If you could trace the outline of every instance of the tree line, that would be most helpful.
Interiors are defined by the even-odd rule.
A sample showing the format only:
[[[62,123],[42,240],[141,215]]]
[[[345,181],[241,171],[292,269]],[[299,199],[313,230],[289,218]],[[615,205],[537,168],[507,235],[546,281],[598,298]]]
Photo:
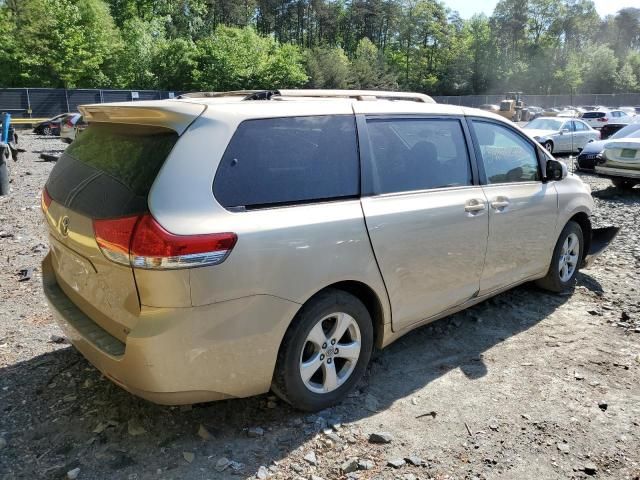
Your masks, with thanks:
[[[591,0],[500,0],[491,16],[478,15],[465,19],[436,0],[0,0],[0,85],[7,87],[119,88],[185,90],[223,90],[297,87],[326,88],[378,88],[412,90],[437,95],[501,93],[508,90],[521,90],[531,94],[640,92],[640,8],[627,8],[601,19]]]

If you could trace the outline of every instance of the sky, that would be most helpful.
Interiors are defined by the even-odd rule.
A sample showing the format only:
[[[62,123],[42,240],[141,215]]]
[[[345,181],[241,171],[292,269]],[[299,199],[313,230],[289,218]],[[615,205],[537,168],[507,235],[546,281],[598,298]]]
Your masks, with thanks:
[[[492,13],[494,8],[498,0],[443,0],[443,3],[453,10],[457,10],[464,19],[469,18],[476,13],[484,13],[489,17]],[[611,14],[615,14],[619,10],[628,7],[640,7],[640,0],[593,0],[597,10],[601,17]]]

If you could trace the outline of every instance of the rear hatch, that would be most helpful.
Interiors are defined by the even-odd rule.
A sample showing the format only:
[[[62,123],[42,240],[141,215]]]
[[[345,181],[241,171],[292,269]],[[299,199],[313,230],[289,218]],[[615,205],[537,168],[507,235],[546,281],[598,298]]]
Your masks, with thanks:
[[[140,304],[133,270],[127,261],[119,263],[108,258],[96,239],[96,226],[119,220],[148,212],[147,197],[157,174],[184,130],[205,108],[198,105],[191,118],[184,118],[182,123],[168,122],[166,116],[150,109],[150,120],[143,123],[145,116],[136,115],[128,119],[125,107],[118,108],[118,116],[109,114],[109,106],[93,109],[92,115],[98,114],[99,121],[92,122],[79,138],[67,148],[52,171],[43,192],[43,207],[49,228],[52,266],[59,285],[75,305],[110,334],[122,341],[135,325],[140,311]]]
[[[604,112],[586,112],[582,115],[581,119],[591,126],[593,128],[600,128],[606,124],[608,120],[608,115]]]

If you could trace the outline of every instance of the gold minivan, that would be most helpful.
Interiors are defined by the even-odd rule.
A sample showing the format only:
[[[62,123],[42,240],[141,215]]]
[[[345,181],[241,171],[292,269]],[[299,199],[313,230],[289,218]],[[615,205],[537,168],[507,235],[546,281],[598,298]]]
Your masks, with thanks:
[[[271,390],[299,409],[318,410],[340,401],[362,376],[374,347],[381,348],[415,328],[476,303],[530,279],[555,292],[573,285],[577,270],[607,246],[617,229],[592,229],[589,217],[594,206],[588,187],[513,124],[487,111],[437,104],[422,94],[367,91],[282,90],[278,91],[191,94],[175,100],[89,105],[79,108],[90,126],[71,144],[58,161],[43,190],[42,204],[50,235],[50,251],[43,263],[44,290],[56,318],[76,348],[107,377],[131,393],[161,404],[181,404],[255,395]]]

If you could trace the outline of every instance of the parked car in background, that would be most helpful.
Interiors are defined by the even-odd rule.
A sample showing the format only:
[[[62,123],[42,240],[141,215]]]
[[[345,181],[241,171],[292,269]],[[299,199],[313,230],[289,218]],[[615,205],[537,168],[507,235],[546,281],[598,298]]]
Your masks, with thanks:
[[[530,106],[526,107],[528,108],[530,115],[530,120],[532,120],[541,116],[543,116],[544,111],[545,110],[540,107],[534,106]]]
[[[362,380],[374,346],[384,347],[415,328],[465,308],[526,281],[537,280],[540,286],[556,293],[573,287],[578,270],[593,259],[618,230],[593,229],[589,218],[594,208],[590,188],[514,124],[488,111],[434,103],[427,95],[400,92],[287,90],[195,94],[176,100],[87,105],[80,108],[90,125],[61,156],[45,184],[42,203],[51,248],[42,265],[43,288],[54,315],[73,345],[110,379],[130,392],[158,403],[185,404],[260,394],[271,390],[299,410],[320,410],[339,402]]]
[[[71,143],[75,139],[76,133],[76,124],[82,119],[82,115],[79,113],[74,113],[67,116],[64,120],[61,125],[60,132],[60,138],[66,143]]]
[[[625,106],[627,107],[620,107],[617,109],[625,113],[631,117],[635,117],[637,114],[635,107],[629,106]]]
[[[488,111],[495,112],[499,111],[500,109],[499,105],[493,104],[483,104],[478,107],[478,108],[482,110]]]
[[[632,116],[629,122],[623,120],[623,123],[617,123],[614,119],[606,124],[600,129],[601,135],[601,139],[604,140],[611,137],[616,133],[628,125],[632,125],[640,122],[640,116]]]
[[[611,179],[613,184],[618,188],[629,190],[640,183],[640,139],[636,138],[624,138],[613,140],[607,143],[596,161],[595,170],[596,174],[606,177]]]
[[[619,110],[601,110],[597,111],[585,112],[580,119],[584,121],[593,128],[601,128],[610,122],[618,124],[630,124],[633,118],[623,111]]]
[[[577,110],[571,109],[567,109],[563,110],[557,114],[557,117],[564,118],[577,118],[581,115],[580,114]]]
[[[588,143],[600,139],[600,133],[592,128],[584,122],[578,119],[565,120],[559,117],[540,117],[526,124],[523,130],[541,144],[551,153],[569,152],[570,153],[582,150]]]
[[[587,144],[579,154],[576,161],[578,170],[587,171],[594,171],[595,165],[598,155],[600,155],[607,144],[612,141],[622,139],[640,139],[640,121],[623,127],[606,140],[595,141]]]
[[[60,134],[61,123],[63,123],[66,117],[73,114],[68,113],[64,113],[55,116],[49,119],[42,122],[36,124],[33,129],[33,133],[40,135],[48,135],[59,136]]]

